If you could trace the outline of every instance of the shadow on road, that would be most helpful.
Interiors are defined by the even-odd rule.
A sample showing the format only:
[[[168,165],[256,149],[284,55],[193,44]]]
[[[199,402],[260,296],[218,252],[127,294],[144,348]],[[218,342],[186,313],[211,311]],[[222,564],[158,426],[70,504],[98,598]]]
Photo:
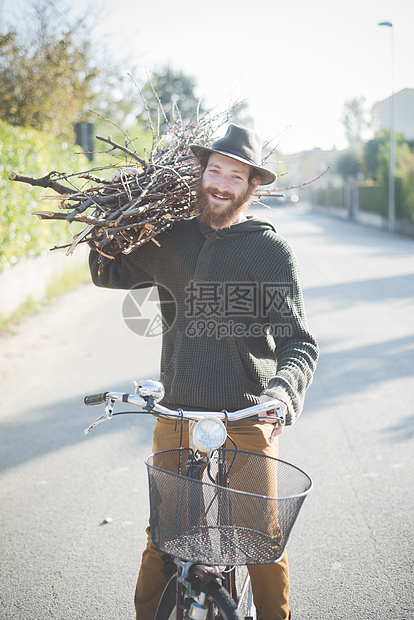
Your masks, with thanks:
[[[398,443],[403,442],[408,442],[414,438],[414,415],[409,415],[403,423],[401,423],[394,425],[387,429],[381,432],[394,442]]]
[[[407,337],[359,347],[345,351],[331,352],[324,353],[324,346],[321,342],[321,354],[314,380],[318,387],[318,398],[324,400],[356,394],[360,391],[366,390],[367,387],[401,378],[414,376],[413,360],[414,356],[414,336]]]
[[[144,414],[140,416],[120,416],[98,425],[88,436],[84,435],[83,430],[104,411],[103,406],[87,407],[83,405],[83,394],[67,400],[57,401],[53,404],[19,411],[19,417],[12,422],[11,418],[1,424],[0,459],[0,472],[6,471],[22,464],[81,442],[85,442],[85,450],[88,450],[88,442],[93,441],[94,437],[121,432],[128,428],[129,438],[133,434],[134,445],[152,444],[152,434],[155,421],[153,416],[149,414]],[[133,406],[117,404],[116,411],[133,410]],[[113,391],[124,391],[125,384],[112,387]]]
[[[320,287],[306,288],[306,299],[309,305],[314,300],[322,300],[330,304],[329,311],[348,307],[348,306],[362,301],[373,302],[408,299],[412,299],[414,294],[414,273],[405,275],[395,276],[348,282]]]

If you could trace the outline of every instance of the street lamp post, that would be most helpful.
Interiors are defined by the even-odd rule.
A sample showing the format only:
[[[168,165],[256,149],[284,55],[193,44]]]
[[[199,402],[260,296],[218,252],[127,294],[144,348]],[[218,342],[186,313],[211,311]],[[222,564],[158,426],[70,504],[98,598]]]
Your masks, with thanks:
[[[389,228],[390,232],[395,232],[395,184],[396,162],[395,124],[395,106],[394,83],[394,44],[393,25],[390,21],[378,22],[378,26],[384,26],[390,28],[391,52],[391,85],[392,87],[390,101],[390,153],[389,176],[389,206],[388,210]]]

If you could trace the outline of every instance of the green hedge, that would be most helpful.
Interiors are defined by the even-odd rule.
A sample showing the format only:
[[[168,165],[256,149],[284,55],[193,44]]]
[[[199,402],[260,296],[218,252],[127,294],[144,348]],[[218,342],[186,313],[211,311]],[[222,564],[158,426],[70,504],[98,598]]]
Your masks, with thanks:
[[[408,171],[403,179],[397,176],[395,190],[396,218],[403,221],[414,222],[414,169]],[[384,185],[358,186],[358,192],[359,210],[363,212],[375,213],[387,218],[388,214],[388,179]],[[318,205],[338,208],[343,207],[347,208],[346,195],[344,188],[335,189],[319,188],[314,198]]]
[[[401,211],[397,211],[397,215],[400,215],[402,219],[412,222],[414,222],[414,155],[413,157],[411,166],[402,171],[401,185],[402,205]]]
[[[395,180],[395,215],[398,220],[414,222],[414,194],[412,182],[414,181],[414,170],[409,170],[407,174],[407,179],[397,176]],[[383,185],[363,186],[359,186],[359,209],[362,211],[377,213],[387,218],[389,206],[389,189],[388,178]]]
[[[388,213],[388,190],[380,185],[373,186],[358,186],[359,204],[359,209],[365,212],[376,213],[386,217]]]
[[[27,184],[8,180],[8,176],[11,172],[32,177],[41,177],[53,170],[69,173],[87,169],[90,165],[85,156],[76,154],[77,147],[60,142],[43,133],[34,130],[8,125],[0,120],[0,271],[9,265],[15,263],[25,257],[33,257],[45,252],[55,245],[61,245],[70,242],[72,237],[72,227],[67,222],[57,221],[41,221],[31,213],[35,210],[57,210],[58,200],[48,201],[42,200],[42,196],[55,193],[50,190],[32,187]]]

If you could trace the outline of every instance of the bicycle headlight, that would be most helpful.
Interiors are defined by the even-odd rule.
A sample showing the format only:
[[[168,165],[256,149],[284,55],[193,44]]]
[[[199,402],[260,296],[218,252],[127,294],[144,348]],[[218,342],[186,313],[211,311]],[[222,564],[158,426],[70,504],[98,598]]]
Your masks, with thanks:
[[[195,447],[202,452],[210,452],[220,447],[225,443],[227,436],[227,432],[224,424],[220,419],[213,417],[205,418],[198,421],[194,429],[193,440]]]

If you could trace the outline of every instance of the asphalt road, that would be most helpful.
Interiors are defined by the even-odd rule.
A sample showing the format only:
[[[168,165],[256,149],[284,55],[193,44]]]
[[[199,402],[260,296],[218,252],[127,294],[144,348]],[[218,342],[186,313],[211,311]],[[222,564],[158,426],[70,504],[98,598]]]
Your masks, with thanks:
[[[314,489],[306,500],[288,544],[291,570],[292,604],[295,620],[414,619],[413,584],[414,408],[414,241],[362,226],[310,213],[304,205],[264,212],[292,243],[300,262],[309,325],[320,343],[321,358],[300,420],[280,437],[280,457],[305,469],[314,479]],[[97,427],[87,438],[82,433],[97,411],[83,406],[83,394],[109,389],[130,391],[134,379],[157,377],[160,338],[142,338],[128,330],[122,319],[123,291],[107,291],[86,284],[19,325],[14,334],[0,336],[1,433],[0,444],[0,618],[6,620],[133,619],[133,593],[145,536],[148,510],[145,456],[150,453],[154,418],[121,417]]]

